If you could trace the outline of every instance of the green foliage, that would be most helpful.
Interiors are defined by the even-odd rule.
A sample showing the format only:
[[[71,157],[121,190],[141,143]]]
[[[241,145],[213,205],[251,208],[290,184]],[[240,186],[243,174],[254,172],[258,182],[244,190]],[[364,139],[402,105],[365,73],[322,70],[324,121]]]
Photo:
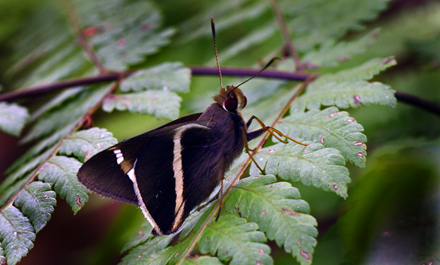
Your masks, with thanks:
[[[279,143],[270,147],[255,155],[256,162],[265,169],[266,173],[277,175],[281,178],[286,180],[290,180],[294,182],[299,181],[306,185],[310,185],[334,192],[339,195],[345,198],[348,196],[347,191],[347,185],[350,181],[348,169],[344,167],[345,163],[343,157],[337,149],[331,148],[324,148],[321,144],[313,143],[306,147],[294,143],[286,144]],[[251,172],[258,172],[257,166],[253,166]]]
[[[0,261],[5,263],[14,265],[20,261],[22,257],[26,255],[28,251],[32,248],[36,233],[42,229],[50,218],[56,204],[55,193],[50,188],[50,184],[39,182],[32,182],[23,189],[19,194],[13,205],[9,205],[4,208],[0,216],[0,234],[1,246],[5,253],[5,257],[0,257]]]
[[[27,109],[16,104],[8,104],[4,102],[0,102],[0,130],[15,136],[19,136],[21,132],[24,127],[29,116]]]
[[[110,112],[114,109],[121,110],[127,110],[134,113],[140,113],[149,114],[161,118],[173,119],[178,118],[181,98],[173,92],[167,91],[153,91],[147,91],[135,93],[121,94],[114,95],[111,97],[106,98],[103,104],[103,110]]]
[[[197,265],[219,265],[224,264],[220,262],[218,258],[214,257],[206,256],[197,256],[199,257],[186,258],[182,264],[187,265],[192,265],[190,264]]]
[[[109,147],[117,143],[117,141],[112,134],[105,129],[95,128],[89,129],[76,132],[71,135],[64,141],[59,150],[59,153],[68,156],[73,155],[79,159],[79,161],[83,162],[100,151]]]
[[[309,207],[305,201],[301,200],[298,190],[285,182],[276,182],[276,178],[271,175],[250,177],[244,179],[233,188],[225,202],[225,209],[230,212],[237,212],[242,216],[258,224],[260,230],[264,232],[269,240],[275,240],[278,246],[284,246],[285,250],[293,255],[302,264],[311,264],[310,258],[316,243],[316,239],[317,231],[315,227],[317,224],[315,219],[307,213],[309,212]]]
[[[120,87],[120,90],[124,92],[135,91],[135,92],[154,89],[155,90],[159,90],[181,92],[188,92],[190,83],[191,72],[188,68],[184,68],[181,63],[164,63],[157,66],[137,71],[123,82]]]
[[[249,22],[253,30],[238,29],[228,46],[220,50],[221,60],[240,58],[253,48],[262,46],[259,57],[280,56],[284,44],[279,35],[279,27],[267,2],[239,0],[206,4],[186,21],[177,25],[182,33],[178,45],[165,50],[176,30],[164,25],[161,10],[151,1],[105,0],[77,0],[72,3],[65,1],[60,5],[50,2],[33,11],[23,30],[14,39],[17,50],[13,52],[13,63],[5,75],[13,81],[12,88],[26,87],[120,71],[124,75],[117,81],[70,88],[34,103],[30,119],[27,110],[14,104],[0,102],[0,129],[18,136],[26,123],[31,122],[20,142],[33,145],[8,169],[6,179],[0,184],[0,263],[15,264],[32,248],[36,233],[46,226],[54,209],[57,195],[77,213],[88,201],[88,192],[78,181],[76,175],[81,164],[93,155],[118,142],[108,130],[97,128],[79,130],[100,107],[107,112],[118,110],[152,115],[157,118],[176,119],[179,115],[181,99],[179,93],[188,93],[192,73],[180,62],[170,62],[165,55],[171,50],[180,52],[181,46],[192,46],[210,33],[208,13],[216,18],[217,38]],[[365,22],[374,20],[389,0],[335,1],[294,1],[280,0],[280,4],[290,35],[306,70],[315,69],[320,76],[310,82],[303,93],[294,99],[287,114],[281,112],[299,87],[286,80],[255,79],[241,87],[248,98],[248,106],[243,111],[243,117],[258,116],[267,125],[271,124],[290,137],[308,143],[307,147],[293,143],[268,143],[253,157],[268,175],[260,175],[256,166],[252,165],[249,172],[236,185],[231,183],[249,156],[242,155],[226,174],[224,207],[219,219],[215,222],[216,190],[202,208],[195,211],[184,222],[180,235],[152,236],[149,223],[121,249],[125,254],[120,264],[274,264],[273,251],[267,242],[272,241],[301,264],[312,264],[317,242],[317,221],[310,213],[308,199],[302,198],[298,189],[292,186],[300,183],[335,193],[343,198],[348,198],[347,184],[351,181],[346,161],[363,168],[366,162],[366,137],[363,133],[363,126],[343,109],[376,104],[395,107],[394,91],[389,86],[371,79],[396,63],[393,58],[355,59],[369,47],[379,32],[373,29],[361,36],[352,33],[363,30]],[[278,70],[291,71],[295,66],[289,58],[278,61]],[[212,101],[194,97],[187,100],[197,102],[190,108],[206,108]],[[250,130],[261,128],[255,121]],[[256,147],[261,140],[256,140],[250,144]]]
[[[80,210],[84,203],[88,202],[88,192],[82,184],[77,180],[76,174],[82,163],[73,158],[54,156],[42,167],[38,175],[38,179],[52,185],[55,192],[71,206],[72,210],[76,213]]]
[[[267,245],[263,244],[266,240],[264,233],[257,231],[258,225],[254,223],[246,222],[246,219],[229,214],[223,214],[218,221],[210,225],[206,230],[200,240],[200,250],[203,254],[208,253],[215,256],[217,254],[220,260],[227,261],[231,260],[230,264],[254,264],[258,263],[265,264],[273,264],[273,261],[269,255],[270,249]]]
[[[303,139],[323,144],[326,147],[332,147],[338,149],[344,158],[358,166],[365,166],[366,158],[366,145],[367,137],[362,133],[363,127],[353,118],[348,116],[348,112],[340,111],[334,107],[330,107],[321,111],[315,110],[311,110],[307,112],[293,112],[287,117],[282,120],[277,128],[289,136],[299,136]]]

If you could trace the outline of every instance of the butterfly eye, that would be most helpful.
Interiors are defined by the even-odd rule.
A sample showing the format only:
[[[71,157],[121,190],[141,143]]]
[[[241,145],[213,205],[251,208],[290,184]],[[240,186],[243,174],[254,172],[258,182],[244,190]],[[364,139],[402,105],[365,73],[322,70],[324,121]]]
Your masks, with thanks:
[[[224,107],[227,111],[231,112],[235,112],[237,108],[238,104],[237,99],[235,98],[229,98],[225,101],[224,106]]]
[[[242,108],[246,107],[247,103],[247,99],[246,96],[243,96],[243,105],[242,103],[243,107]]]

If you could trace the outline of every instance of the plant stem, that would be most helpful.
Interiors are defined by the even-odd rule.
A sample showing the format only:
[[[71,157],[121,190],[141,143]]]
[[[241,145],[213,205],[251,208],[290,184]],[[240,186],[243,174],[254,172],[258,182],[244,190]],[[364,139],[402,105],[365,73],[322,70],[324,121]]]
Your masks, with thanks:
[[[127,77],[140,70],[131,70],[124,72],[119,72],[103,74],[103,75],[80,78],[47,85],[36,86],[21,90],[2,94],[0,96],[0,101],[11,100],[24,97],[34,96],[62,89],[88,85],[104,82],[109,82],[117,80],[122,76]],[[305,80],[311,75],[284,72],[271,70],[267,70],[258,75],[261,77],[301,81]],[[227,68],[222,68],[222,74],[226,76],[253,76],[260,70],[247,68]],[[218,75],[218,71],[217,68],[209,67],[189,67],[193,75]]]

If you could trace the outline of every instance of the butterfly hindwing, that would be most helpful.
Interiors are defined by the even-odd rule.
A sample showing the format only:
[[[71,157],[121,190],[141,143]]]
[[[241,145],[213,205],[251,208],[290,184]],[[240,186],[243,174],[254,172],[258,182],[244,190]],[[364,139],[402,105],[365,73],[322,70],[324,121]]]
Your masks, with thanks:
[[[180,118],[151,131],[129,139],[115,145],[95,155],[85,162],[78,172],[78,179],[88,189],[103,196],[127,203],[138,205],[138,200],[133,188],[133,184],[127,175],[128,171],[133,167],[139,153],[148,142],[154,137],[167,134],[167,132],[171,132],[174,128],[186,123],[194,121],[201,115],[197,113]]]

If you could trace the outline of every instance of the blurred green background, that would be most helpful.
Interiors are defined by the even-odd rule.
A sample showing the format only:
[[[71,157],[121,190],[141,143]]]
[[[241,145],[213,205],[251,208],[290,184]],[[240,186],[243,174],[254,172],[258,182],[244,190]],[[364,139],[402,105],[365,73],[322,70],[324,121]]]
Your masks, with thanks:
[[[440,203],[439,182],[440,156],[439,142],[440,122],[439,115],[399,101],[395,109],[378,106],[370,106],[348,111],[364,127],[368,140],[367,166],[363,168],[350,167],[351,182],[349,189],[349,198],[345,200],[316,188],[298,185],[302,198],[311,204],[311,213],[318,221],[319,237],[314,256],[314,264],[440,264],[439,217]],[[394,0],[376,20],[367,24],[368,28],[381,28],[377,43],[369,48],[365,53],[344,64],[355,65],[367,58],[395,55],[398,65],[383,73],[377,80],[389,85],[394,89],[440,104],[440,1],[404,0]],[[87,206],[75,216],[64,202],[60,200],[51,221],[37,236],[34,248],[20,264],[116,264],[120,258],[120,250],[125,242],[139,230],[144,219],[137,207],[120,204],[94,195]],[[14,46],[13,35],[26,25],[22,22],[36,9],[49,0],[0,0],[0,72],[6,71],[13,59],[9,57]],[[178,32],[172,44],[147,60],[149,65],[164,61],[180,61],[187,65],[202,65],[213,62],[213,50],[212,39],[208,38],[184,43],[185,36]],[[99,111],[95,116],[94,125],[109,129],[119,141],[142,133],[166,122],[144,115],[121,112],[106,113]],[[223,31],[217,36],[222,66],[252,66],[283,39],[279,35],[226,60],[222,60],[220,51],[246,32],[250,32],[258,20],[235,25],[233,31]],[[180,0],[154,1],[162,11],[166,25],[178,28],[184,21],[201,12],[211,1]],[[219,78],[193,76],[190,94],[183,95],[181,115],[203,110],[203,105],[196,101],[207,102],[217,89]],[[2,146],[8,153],[2,152],[2,172],[26,147],[15,148],[16,139],[2,134],[0,139]],[[295,260],[272,242],[275,264],[295,264]],[[3,77],[0,81],[6,91],[14,81]],[[97,239],[92,242],[85,241],[84,237],[90,238],[90,233]],[[206,14],[206,26],[209,27],[210,14]],[[233,82],[231,78],[225,78],[223,83]]]

